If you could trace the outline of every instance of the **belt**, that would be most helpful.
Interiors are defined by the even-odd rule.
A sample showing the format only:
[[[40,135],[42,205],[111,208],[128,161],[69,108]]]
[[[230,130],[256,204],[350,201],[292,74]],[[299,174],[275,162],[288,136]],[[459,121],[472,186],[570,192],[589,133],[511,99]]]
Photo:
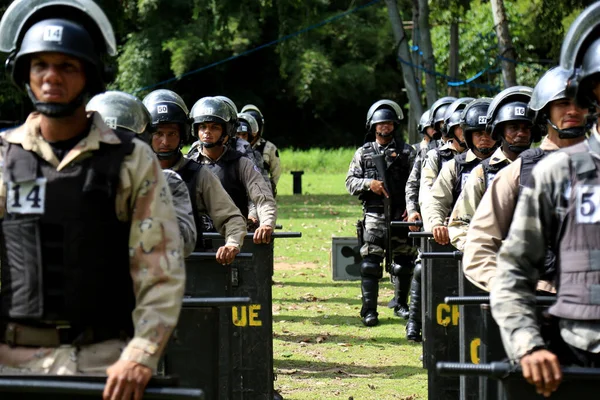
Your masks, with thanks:
[[[14,322],[0,322],[0,341],[10,346],[47,347],[58,347],[61,345],[85,345],[118,338],[126,339],[128,335],[123,330],[115,328],[95,328],[89,327],[81,329],[68,326],[51,326],[43,327],[27,325]]]
[[[384,212],[384,207],[382,206],[366,206],[365,208],[364,206],[364,211],[370,213],[374,213],[383,214]]]

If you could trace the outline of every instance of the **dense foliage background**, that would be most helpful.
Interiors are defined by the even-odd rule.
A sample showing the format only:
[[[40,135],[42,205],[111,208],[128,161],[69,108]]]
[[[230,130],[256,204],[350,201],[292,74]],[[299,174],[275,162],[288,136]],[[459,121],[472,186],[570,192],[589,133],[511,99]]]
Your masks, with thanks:
[[[408,109],[401,71],[403,64],[396,59],[396,50],[385,2],[379,0],[126,0],[96,0],[112,21],[119,45],[118,74],[111,88],[133,93],[141,98],[155,88],[168,88],[181,94],[190,108],[197,99],[210,95],[226,95],[240,107],[250,102],[260,107],[265,115],[267,137],[279,146],[300,148],[354,146],[363,142],[365,112],[373,102],[381,98],[392,98]],[[503,89],[490,3],[484,0],[442,0],[430,2],[430,25],[436,64],[438,96],[448,95],[449,29],[451,22],[459,23],[459,75],[450,80],[464,80],[484,71],[476,80],[458,87],[460,96],[491,96]],[[591,0],[518,0],[505,2],[512,38],[517,54],[518,83],[532,86],[545,70],[557,63],[563,36],[570,23]],[[8,126],[13,121],[23,121],[30,109],[29,100],[16,90],[7,78],[0,79],[0,118]],[[420,61],[418,35],[413,35],[413,10],[418,0],[397,0],[413,55],[411,62],[419,79],[423,105],[428,106],[422,84],[426,79]],[[11,1],[1,0],[0,11],[4,11]],[[169,83],[155,85],[171,78]],[[171,79],[186,74],[181,79]]]

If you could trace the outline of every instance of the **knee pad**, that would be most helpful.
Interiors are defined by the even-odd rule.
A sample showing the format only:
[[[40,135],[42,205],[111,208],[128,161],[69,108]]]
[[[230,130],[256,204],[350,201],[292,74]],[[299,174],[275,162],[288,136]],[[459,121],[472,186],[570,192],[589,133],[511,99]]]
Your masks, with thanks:
[[[383,275],[383,269],[381,265],[381,261],[382,261],[381,257],[372,256],[368,256],[363,259],[360,266],[361,277],[367,277],[372,278],[381,279]]]
[[[416,264],[413,272],[413,278],[418,281],[420,282],[421,280],[421,274],[422,266],[420,262]]]
[[[394,265],[390,272],[391,275],[397,276],[412,275],[414,268],[414,257],[408,256],[394,256]]]

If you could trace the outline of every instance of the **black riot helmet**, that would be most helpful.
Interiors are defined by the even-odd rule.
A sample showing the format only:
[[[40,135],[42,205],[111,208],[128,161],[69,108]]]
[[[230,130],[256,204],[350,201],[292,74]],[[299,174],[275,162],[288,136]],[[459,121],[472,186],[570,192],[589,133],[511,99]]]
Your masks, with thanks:
[[[456,97],[448,96],[439,99],[434,103],[430,109],[430,119],[428,124],[435,129],[434,139],[440,139],[442,134],[441,123],[443,123],[445,111],[447,107],[457,99]]]
[[[162,123],[174,123],[180,125],[180,135],[182,145],[189,141],[190,137],[191,123],[192,122],[188,115],[189,111],[183,99],[176,93],[170,90],[164,89],[159,89],[148,94],[142,101],[152,116],[152,124],[155,128]]]
[[[442,135],[449,138],[454,138],[454,128],[460,124],[460,118],[465,107],[471,102],[476,99],[470,97],[467,97],[458,99],[453,102],[445,109],[444,118],[444,126],[442,131]],[[464,147],[462,143],[459,144]]]
[[[384,99],[376,102],[372,105],[368,111],[366,121],[366,126],[367,132],[365,138],[365,142],[375,141],[375,124],[382,122],[393,122],[394,126],[394,130],[391,135],[395,135],[397,131],[401,120],[404,118],[402,110],[398,104],[391,100]]]
[[[514,101],[512,102],[504,103],[499,109],[495,117],[494,125],[495,127],[492,134],[492,138],[497,141],[500,140],[504,143],[506,140],[504,132],[504,128],[507,123],[514,123],[518,122],[526,124],[530,129],[530,142],[525,146],[517,146],[506,142],[506,144],[511,151],[518,154],[528,149],[533,141],[539,141],[541,138],[539,134],[540,130],[535,128],[532,121],[532,118],[527,115],[527,108],[528,104],[520,101]],[[533,133],[537,131],[537,135]]]
[[[104,83],[108,78],[108,71],[103,62],[103,57],[116,55],[116,43],[112,27],[103,11],[91,0],[15,0],[7,9],[0,22],[0,51],[10,53],[6,62],[7,71],[15,83],[21,88],[26,90],[36,109],[43,114],[52,117],[60,117],[69,116],[92,96],[104,90]],[[69,55],[81,60],[85,67],[86,85],[82,92],[68,104],[40,102],[29,88],[29,70],[30,58],[34,53],[53,52]]]
[[[148,110],[151,116],[151,123],[155,131],[161,123],[166,123],[177,124],[179,128],[180,141],[177,149],[169,152],[156,153],[159,159],[168,159],[177,156],[183,146],[190,140],[191,132],[191,120],[188,116],[189,112],[185,103],[179,95],[171,90],[159,89],[150,93],[143,99],[143,103]]]
[[[430,110],[426,110],[422,115],[420,118],[417,128],[418,133],[425,135],[427,134],[427,128],[432,127],[432,125],[430,125]]]
[[[233,101],[229,98],[225,96],[219,96],[213,96],[216,98],[222,101],[228,106],[230,113],[230,120],[231,118],[233,129],[232,127],[232,132],[229,132],[230,137],[235,137],[236,135],[238,123],[238,118],[237,120],[238,112],[237,107]]]
[[[248,113],[254,117],[258,125],[258,130],[259,128],[258,134],[255,139],[257,140],[264,135],[264,117],[262,113],[258,107],[252,104],[247,104],[242,108],[241,113]]]
[[[493,99],[489,98],[479,98],[467,104],[461,115],[460,125],[463,130],[465,141],[469,149],[475,149],[472,139],[473,132],[485,131],[486,129],[488,109]],[[476,149],[484,154],[488,154],[495,149]]]
[[[246,112],[237,114],[238,122],[237,132],[243,132],[247,133],[248,137],[247,141],[251,144],[255,142],[255,138],[256,138],[259,132],[259,127],[258,123],[252,114]]]
[[[144,135],[153,131],[152,127],[150,114],[142,102],[136,97],[130,94],[119,91],[107,91],[93,97],[86,106],[86,112],[98,112],[108,127],[112,129],[123,129],[134,133],[138,135]],[[143,140],[147,141],[148,137],[143,137]]]
[[[562,43],[560,59],[560,66],[570,72],[567,87],[567,96],[575,99],[579,106],[585,108],[598,107],[598,102],[592,91],[600,79],[600,3],[596,2],[584,10],[572,23]]]
[[[502,124],[511,121],[520,121],[532,124],[532,118],[527,115],[527,106],[531,98],[533,92],[532,88],[525,86],[513,86],[504,90],[494,97],[488,109],[486,131],[491,134],[493,140],[500,140]],[[541,140],[541,133],[540,128],[532,125],[531,132],[532,140],[536,142]]]
[[[578,127],[568,128],[563,130],[558,128],[549,118],[549,107],[551,102],[559,100],[569,99],[566,92],[567,85],[571,72],[559,66],[552,68],[543,75],[534,88],[528,107],[528,114],[532,119],[534,124],[538,126],[544,134],[547,129],[547,125],[549,125],[558,132],[559,138],[564,139],[570,139],[584,136],[588,128],[585,124]]]
[[[204,147],[209,148],[224,144],[225,139],[234,131],[235,127],[234,121],[232,119],[230,108],[225,102],[215,97],[204,97],[197,101],[192,108],[190,114],[192,121],[192,135],[198,135],[198,126],[204,122],[213,122],[221,124],[222,128],[222,136],[214,143],[210,143],[200,142]],[[236,137],[234,132],[232,137]]]

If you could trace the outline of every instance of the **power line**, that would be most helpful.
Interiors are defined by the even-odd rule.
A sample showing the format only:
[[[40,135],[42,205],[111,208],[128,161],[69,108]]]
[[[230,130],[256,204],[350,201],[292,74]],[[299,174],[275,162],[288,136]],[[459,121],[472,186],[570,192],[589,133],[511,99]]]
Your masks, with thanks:
[[[241,53],[188,72],[176,77],[171,78],[145,87],[134,90],[134,94],[139,92],[157,87],[180,79],[187,76],[195,74],[222,64],[250,54],[265,48],[285,41],[298,36],[304,33],[328,24],[346,16],[371,6],[382,1],[380,0],[373,0],[365,4],[324,20],[320,22],[275,40],[269,42],[252,49],[245,51]]]

